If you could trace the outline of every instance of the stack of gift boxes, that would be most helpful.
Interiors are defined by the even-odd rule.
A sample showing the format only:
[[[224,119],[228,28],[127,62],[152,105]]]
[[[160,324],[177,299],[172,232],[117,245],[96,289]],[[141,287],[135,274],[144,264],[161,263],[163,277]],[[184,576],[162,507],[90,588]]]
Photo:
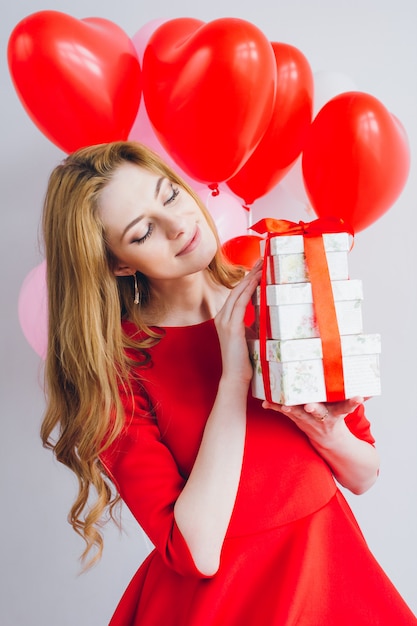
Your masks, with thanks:
[[[315,314],[312,289],[304,254],[304,239],[302,235],[282,235],[270,237],[270,254],[265,258],[266,268],[266,299],[268,322],[268,333],[266,341],[266,357],[269,368],[269,379],[272,401],[281,404],[292,405],[326,401],[327,396],[323,362],[322,342],[320,337]],[[380,334],[364,334],[362,312],[363,293],[361,280],[349,278],[348,257],[351,241],[349,233],[339,232],[322,234],[339,332],[342,357],[344,392],[345,398],[356,396],[370,397],[380,394],[379,355],[381,351]],[[260,338],[248,341],[249,350],[254,367],[252,383],[252,395],[265,400],[265,394],[260,355]],[[260,286],[253,297],[258,338],[260,319]]]

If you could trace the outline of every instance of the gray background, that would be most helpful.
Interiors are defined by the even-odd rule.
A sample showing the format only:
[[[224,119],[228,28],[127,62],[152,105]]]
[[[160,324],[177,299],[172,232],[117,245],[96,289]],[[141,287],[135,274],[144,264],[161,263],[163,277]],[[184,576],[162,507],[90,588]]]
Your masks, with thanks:
[[[243,18],[257,25],[271,41],[282,41],[298,47],[306,56],[314,72],[335,72],[351,78],[357,89],[373,94],[404,123],[410,141],[412,164],[407,186],[394,206],[375,224],[358,234],[349,260],[351,276],[363,280],[365,294],[364,315],[366,332],[380,332],[383,339],[382,371],[383,395],[368,402],[367,409],[383,462],[378,482],[366,495],[348,498],[373,552],[412,608],[417,611],[417,510],[416,329],[416,224],[417,173],[414,158],[417,141],[417,6],[414,0],[274,0],[213,0],[205,5],[188,0],[142,2],[98,0],[57,0],[46,5],[36,0],[17,0],[1,8],[1,173],[1,206],[0,253],[3,270],[1,295],[1,402],[0,473],[2,513],[0,517],[0,622],[6,626],[102,626],[107,623],[121,594],[149,548],[147,541],[128,513],[124,513],[124,533],[108,526],[105,533],[105,552],[101,563],[89,573],[80,576],[77,558],[84,546],[65,520],[76,489],[75,478],[42,448],[38,435],[44,404],[41,385],[42,361],[24,338],[17,315],[18,296],[25,276],[42,260],[38,239],[40,214],[47,177],[63,153],[44,137],[27,116],[12,86],[6,62],[7,41],[13,28],[23,18],[38,10],[55,9],[77,18],[104,17],[120,25],[130,37],[151,20],[191,16],[207,21],[228,16]],[[258,211],[276,217],[309,218],[301,204],[289,199],[279,188],[258,203]]]

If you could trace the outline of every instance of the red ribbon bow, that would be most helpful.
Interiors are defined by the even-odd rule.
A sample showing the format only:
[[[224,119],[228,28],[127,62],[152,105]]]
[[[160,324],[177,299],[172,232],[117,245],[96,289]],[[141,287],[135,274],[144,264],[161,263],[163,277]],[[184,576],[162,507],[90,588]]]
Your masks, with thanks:
[[[336,314],[333,294],[322,233],[348,232],[353,236],[351,229],[341,220],[329,218],[319,219],[306,223],[301,221],[297,223],[286,220],[277,220],[270,218],[264,218],[250,228],[261,234],[267,233],[265,249],[265,259],[270,255],[270,239],[275,236],[294,235],[302,235],[304,239],[304,248],[305,258],[311,284],[315,317],[322,343],[324,376],[326,389],[327,401],[332,402],[345,399],[343,368],[340,336]],[[266,295],[266,280],[267,264],[265,261],[263,269],[260,286],[260,316],[259,320],[260,358],[266,401],[272,402],[270,383],[269,368],[266,355],[266,341],[269,335],[269,318],[267,314]]]

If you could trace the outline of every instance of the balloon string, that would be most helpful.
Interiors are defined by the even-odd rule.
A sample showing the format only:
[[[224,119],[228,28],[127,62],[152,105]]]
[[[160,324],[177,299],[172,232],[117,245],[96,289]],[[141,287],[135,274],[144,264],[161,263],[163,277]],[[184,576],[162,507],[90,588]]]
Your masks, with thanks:
[[[243,205],[243,209],[245,209],[247,213],[247,229],[248,231],[251,229],[253,222],[252,208],[248,205]]]

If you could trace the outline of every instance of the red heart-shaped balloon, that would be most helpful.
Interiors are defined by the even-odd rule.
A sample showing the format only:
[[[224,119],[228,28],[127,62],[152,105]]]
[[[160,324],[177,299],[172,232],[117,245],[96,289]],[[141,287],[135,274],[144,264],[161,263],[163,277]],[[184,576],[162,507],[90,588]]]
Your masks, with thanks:
[[[272,46],[275,56],[277,68],[277,85],[274,108],[271,120],[259,144],[251,156],[233,178],[226,183],[233,192],[244,200],[246,204],[250,204],[273,189],[285,175],[301,152],[303,148],[312,119],[314,82],[311,68],[305,56],[296,48],[284,43],[273,42]]]
[[[149,118],[162,145],[180,167],[194,179],[206,183],[217,183],[228,179],[237,171],[257,146],[271,118],[276,82],[276,66],[271,44],[257,27],[241,19],[221,18],[206,24],[193,18],[179,18],[163,23],[152,35],[145,50],[143,64],[143,94]]]
[[[25,18],[13,30],[8,43],[8,63],[14,86],[28,114],[43,133],[62,150],[69,153],[80,147],[110,141],[127,139],[138,110],[141,96],[141,69],[133,43],[120,27],[110,21],[100,18],[90,18],[79,20],[57,11],[40,11]]]

